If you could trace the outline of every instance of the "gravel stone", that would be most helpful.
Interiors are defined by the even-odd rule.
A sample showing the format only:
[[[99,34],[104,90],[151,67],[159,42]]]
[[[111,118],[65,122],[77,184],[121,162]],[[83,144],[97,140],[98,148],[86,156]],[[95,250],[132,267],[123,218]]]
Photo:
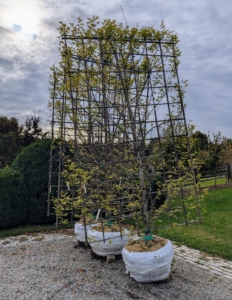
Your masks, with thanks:
[[[0,248],[0,300],[54,300],[69,300],[76,299],[80,300],[84,299],[105,300],[118,299],[129,300],[133,299],[186,300],[190,299],[197,300],[232,300],[232,283],[231,279],[219,276],[190,263],[178,257],[174,257],[172,268],[172,280],[166,283],[154,283],[144,284],[138,283],[131,278],[126,272],[124,263],[121,258],[112,263],[107,265],[106,260],[91,257],[90,250],[82,247],[73,247],[73,236],[66,236],[65,238],[48,241],[38,241],[33,243],[23,244],[19,244],[9,247]]]

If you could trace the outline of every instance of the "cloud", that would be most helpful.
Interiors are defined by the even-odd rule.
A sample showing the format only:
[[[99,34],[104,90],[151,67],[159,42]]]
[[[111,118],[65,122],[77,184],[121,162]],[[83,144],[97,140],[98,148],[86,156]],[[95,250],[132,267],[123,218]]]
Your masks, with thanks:
[[[50,68],[53,64],[57,65],[60,59],[58,49],[59,41],[57,28],[60,21],[67,23],[76,22],[77,17],[85,19],[94,15],[99,15],[101,21],[110,18],[126,24],[120,6],[121,5],[128,24],[134,27],[138,22],[140,26],[153,26],[158,30],[163,19],[167,29],[175,31],[180,39],[179,46],[182,52],[179,73],[180,79],[189,79],[189,85],[186,91],[185,101],[187,105],[186,114],[188,119],[192,119],[198,130],[206,132],[210,129],[211,132],[221,130],[222,134],[232,137],[231,130],[231,115],[232,107],[231,103],[232,85],[232,46],[231,25],[232,5],[231,0],[223,0],[219,1],[213,0],[180,0],[176,1],[170,0],[149,0],[145,1],[137,0],[128,1],[124,0],[113,1],[99,0],[32,0],[34,1],[22,0],[20,4],[32,7],[38,19],[39,31],[28,36],[21,35],[21,25],[17,23],[10,26],[6,19],[6,12],[18,5],[18,0],[2,0],[0,4],[0,32],[1,36],[0,55],[1,114],[22,118],[34,109],[41,110],[46,120],[49,115],[47,104],[49,99],[48,80]]]
[[[21,26],[17,24],[13,24],[13,28],[14,30],[19,32],[22,31],[22,26]]]

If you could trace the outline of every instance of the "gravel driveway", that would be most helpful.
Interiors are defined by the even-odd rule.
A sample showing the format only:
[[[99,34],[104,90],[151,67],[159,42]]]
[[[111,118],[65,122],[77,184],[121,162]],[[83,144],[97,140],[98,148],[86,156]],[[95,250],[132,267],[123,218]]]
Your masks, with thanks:
[[[125,267],[122,260],[116,260],[114,263],[108,264],[103,260],[91,258],[90,251],[82,248],[74,248],[72,241],[74,236],[67,236],[61,240],[47,241],[38,241],[33,243],[21,244],[14,246],[0,249],[0,300],[16,299],[45,300],[54,299],[58,300],[85,299],[103,299],[107,300],[114,299],[157,299],[161,300],[176,299],[231,300],[232,298],[232,282],[230,279],[214,276],[205,270],[175,257],[172,267],[173,278],[169,283],[159,283],[141,284],[136,282],[125,273]]]

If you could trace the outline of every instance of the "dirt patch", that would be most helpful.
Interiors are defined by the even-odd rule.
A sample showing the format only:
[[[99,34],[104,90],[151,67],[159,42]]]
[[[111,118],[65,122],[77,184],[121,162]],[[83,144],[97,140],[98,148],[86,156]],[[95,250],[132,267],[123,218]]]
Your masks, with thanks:
[[[167,240],[162,238],[156,237],[153,240],[145,241],[142,239],[136,241],[131,239],[125,247],[129,252],[150,252],[158,250],[165,246],[167,244]]]
[[[74,229],[63,229],[59,230],[56,232],[54,233],[69,235],[70,236],[74,235]]]

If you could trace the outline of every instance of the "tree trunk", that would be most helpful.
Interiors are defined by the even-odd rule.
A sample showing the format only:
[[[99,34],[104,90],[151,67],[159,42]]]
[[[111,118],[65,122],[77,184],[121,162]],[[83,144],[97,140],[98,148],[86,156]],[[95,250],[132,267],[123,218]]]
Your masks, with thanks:
[[[139,178],[140,182],[141,194],[143,206],[143,212],[145,227],[145,232],[148,233],[150,232],[150,222],[148,204],[148,200],[146,196],[146,195],[145,176],[143,166],[142,159],[139,152],[138,153],[137,157],[139,172]]]
[[[229,167],[228,170],[229,168],[228,172],[229,170],[228,175],[228,179],[230,180],[227,180],[231,182],[232,180],[232,163],[229,163],[228,166]]]

